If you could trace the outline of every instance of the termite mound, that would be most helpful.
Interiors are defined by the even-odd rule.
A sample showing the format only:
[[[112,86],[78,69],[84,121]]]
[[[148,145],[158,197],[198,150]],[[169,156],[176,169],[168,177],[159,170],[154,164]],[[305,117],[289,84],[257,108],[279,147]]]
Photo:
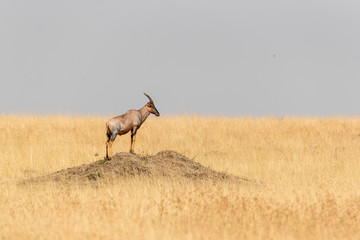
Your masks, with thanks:
[[[175,180],[177,179],[225,181],[236,182],[248,182],[249,180],[245,178],[231,175],[223,172],[218,172],[202,165],[199,163],[175,151],[167,150],[152,156],[146,156],[128,153],[118,153],[114,155],[112,160],[99,160],[90,164],[86,164],[62,170],[43,176],[27,180],[32,182],[61,181],[80,181],[87,180],[94,181],[111,179],[115,179],[120,177],[125,178],[137,176],[155,178],[159,178],[163,177]]]

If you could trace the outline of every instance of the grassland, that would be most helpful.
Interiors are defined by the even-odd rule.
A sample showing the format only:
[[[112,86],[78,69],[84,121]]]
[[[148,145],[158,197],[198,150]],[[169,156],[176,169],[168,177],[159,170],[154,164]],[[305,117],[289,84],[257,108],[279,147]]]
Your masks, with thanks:
[[[256,180],[262,184],[236,185],[224,182],[194,182],[189,180],[177,181],[141,177],[125,178],[115,181],[88,183],[47,182],[40,184],[17,184],[24,179],[43,175],[66,168],[95,161],[104,157],[105,147],[105,123],[108,118],[92,117],[78,117],[0,116],[0,239],[360,239],[360,119],[356,118],[236,118],[209,118],[194,116],[151,118],[139,129],[135,150],[138,154],[151,155],[166,149],[175,150],[212,169]],[[126,135],[118,138],[113,146],[114,152],[129,151],[130,137]]]

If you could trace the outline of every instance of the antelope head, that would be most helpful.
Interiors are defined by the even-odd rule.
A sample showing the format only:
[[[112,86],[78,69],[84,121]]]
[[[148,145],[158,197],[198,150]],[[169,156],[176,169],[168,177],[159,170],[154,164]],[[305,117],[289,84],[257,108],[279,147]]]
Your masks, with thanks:
[[[145,93],[144,94],[147,98],[148,96],[149,101],[146,105],[146,106],[148,109],[150,113],[152,113],[158,117],[160,116],[160,114],[156,108],[154,103],[150,96]]]

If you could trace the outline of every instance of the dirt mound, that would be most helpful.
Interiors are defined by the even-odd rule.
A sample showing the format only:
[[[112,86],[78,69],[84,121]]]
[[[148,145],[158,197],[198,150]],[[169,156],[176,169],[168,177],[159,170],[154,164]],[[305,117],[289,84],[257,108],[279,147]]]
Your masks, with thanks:
[[[248,181],[247,179],[234,176],[224,173],[215,171],[198,163],[175,151],[165,150],[153,156],[148,156],[136,155],[128,153],[118,153],[114,155],[112,160],[100,160],[90,164],[85,164],[75,167],[62,170],[48,175],[35,178],[30,181],[54,181],[67,180],[71,181],[76,180],[99,180],[120,177],[142,176],[157,177],[167,177],[173,179],[179,179],[184,178],[192,180],[218,180],[241,181]]]

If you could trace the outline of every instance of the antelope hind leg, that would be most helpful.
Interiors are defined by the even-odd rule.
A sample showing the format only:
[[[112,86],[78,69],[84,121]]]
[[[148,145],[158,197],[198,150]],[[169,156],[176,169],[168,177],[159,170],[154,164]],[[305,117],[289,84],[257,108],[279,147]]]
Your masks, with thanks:
[[[108,142],[110,141],[106,141],[105,145],[106,143],[106,158],[108,158]]]
[[[115,139],[116,139],[117,133],[113,133],[109,141],[108,142],[109,152],[110,158],[108,159],[112,159],[112,145]]]

